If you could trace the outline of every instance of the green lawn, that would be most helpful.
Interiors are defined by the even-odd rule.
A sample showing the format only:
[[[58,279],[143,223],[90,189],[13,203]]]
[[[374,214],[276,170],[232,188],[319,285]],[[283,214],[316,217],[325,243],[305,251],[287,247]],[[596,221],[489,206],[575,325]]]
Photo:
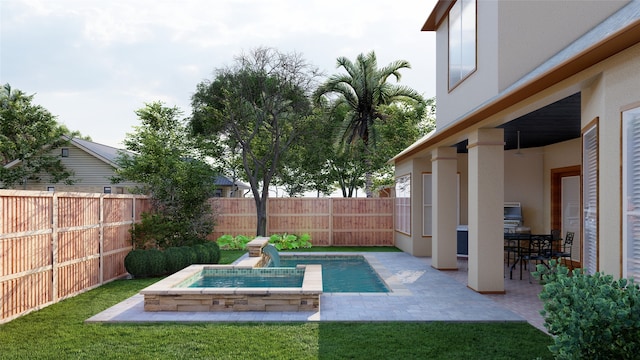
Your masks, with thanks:
[[[153,324],[85,324],[84,320],[138,292],[159,279],[141,279],[137,280],[119,280],[25,316],[0,326],[0,359],[249,359],[521,359],[552,358],[546,347],[552,343],[551,338],[528,324],[520,323],[424,323],[410,322],[360,323],[338,322],[306,323],[252,323],[218,324],[211,323],[177,324],[173,323]],[[229,263],[244,253],[225,251],[221,262]]]

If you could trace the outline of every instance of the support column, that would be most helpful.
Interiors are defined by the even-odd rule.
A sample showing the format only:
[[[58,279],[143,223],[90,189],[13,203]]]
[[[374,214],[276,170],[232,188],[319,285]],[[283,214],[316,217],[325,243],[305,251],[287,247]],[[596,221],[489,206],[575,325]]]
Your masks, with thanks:
[[[442,270],[457,270],[457,232],[456,234],[458,204],[457,203],[457,157],[456,148],[452,147],[444,147],[435,149],[432,153],[432,222],[433,226],[432,241],[432,266],[437,269]]]
[[[482,293],[504,293],[504,262],[503,258],[504,240],[503,218],[504,194],[504,138],[503,129],[479,129],[468,138],[469,183],[469,237],[468,286],[475,291]]]

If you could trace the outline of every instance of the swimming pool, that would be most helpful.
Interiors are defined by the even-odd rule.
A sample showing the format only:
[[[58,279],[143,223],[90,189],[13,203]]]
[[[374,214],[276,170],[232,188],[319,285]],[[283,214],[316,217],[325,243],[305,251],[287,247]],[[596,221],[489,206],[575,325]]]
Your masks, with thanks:
[[[318,264],[322,265],[322,274],[323,292],[336,293],[355,293],[378,292],[389,292],[390,290],[367,261],[364,256],[358,255],[288,255],[280,253],[280,267],[294,267],[298,265],[314,264]]]

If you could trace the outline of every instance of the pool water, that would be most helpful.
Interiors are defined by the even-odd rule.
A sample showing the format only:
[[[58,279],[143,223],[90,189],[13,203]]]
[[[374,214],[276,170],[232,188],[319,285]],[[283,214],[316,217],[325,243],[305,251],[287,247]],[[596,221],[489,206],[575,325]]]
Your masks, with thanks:
[[[271,287],[302,287],[304,275],[304,269],[288,268],[263,268],[241,269],[221,269],[204,269],[196,275],[184,281],[179,287],[199,288],[203,287],[216,288],[235,288],[239,287],[244,288],[248,287],[252,288],[256,287],[260,288]]]
[[[389,290],[372,267],[369,264],[363,256],[330,256],[306,255],[284,256],[280,255],[280,267],[294,267],[299,264],[318,264],[322,265],[322,271],[323,291],[332,293],[373,292],[389,292]]]
[[[244,287],[302,287],[302,276],[273,276],[269,277],[261,276],[236,276],[232,277],[224,276],[209,276],[205,275],[200,278],[190,285],[191,288],[210,287],[221,288]]]

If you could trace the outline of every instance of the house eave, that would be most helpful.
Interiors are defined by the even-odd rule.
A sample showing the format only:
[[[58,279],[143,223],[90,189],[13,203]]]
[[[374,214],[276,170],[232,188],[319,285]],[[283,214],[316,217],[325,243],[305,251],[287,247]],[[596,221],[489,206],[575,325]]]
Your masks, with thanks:
[[[437,131],[423,142],[405,150],[391,160],[396,164],[410,158],[418,153],[431,147],[477,124],[491,116],[512,106],[534,95],[595,65],[604,60],[640,43],[640,19],[636,19],[614,33],[587,47],[576,55],[569,58],[531,78],[507,89],[470,112],[460,117],[450,125]],[[522,78],[527,79],[528,75]]]

